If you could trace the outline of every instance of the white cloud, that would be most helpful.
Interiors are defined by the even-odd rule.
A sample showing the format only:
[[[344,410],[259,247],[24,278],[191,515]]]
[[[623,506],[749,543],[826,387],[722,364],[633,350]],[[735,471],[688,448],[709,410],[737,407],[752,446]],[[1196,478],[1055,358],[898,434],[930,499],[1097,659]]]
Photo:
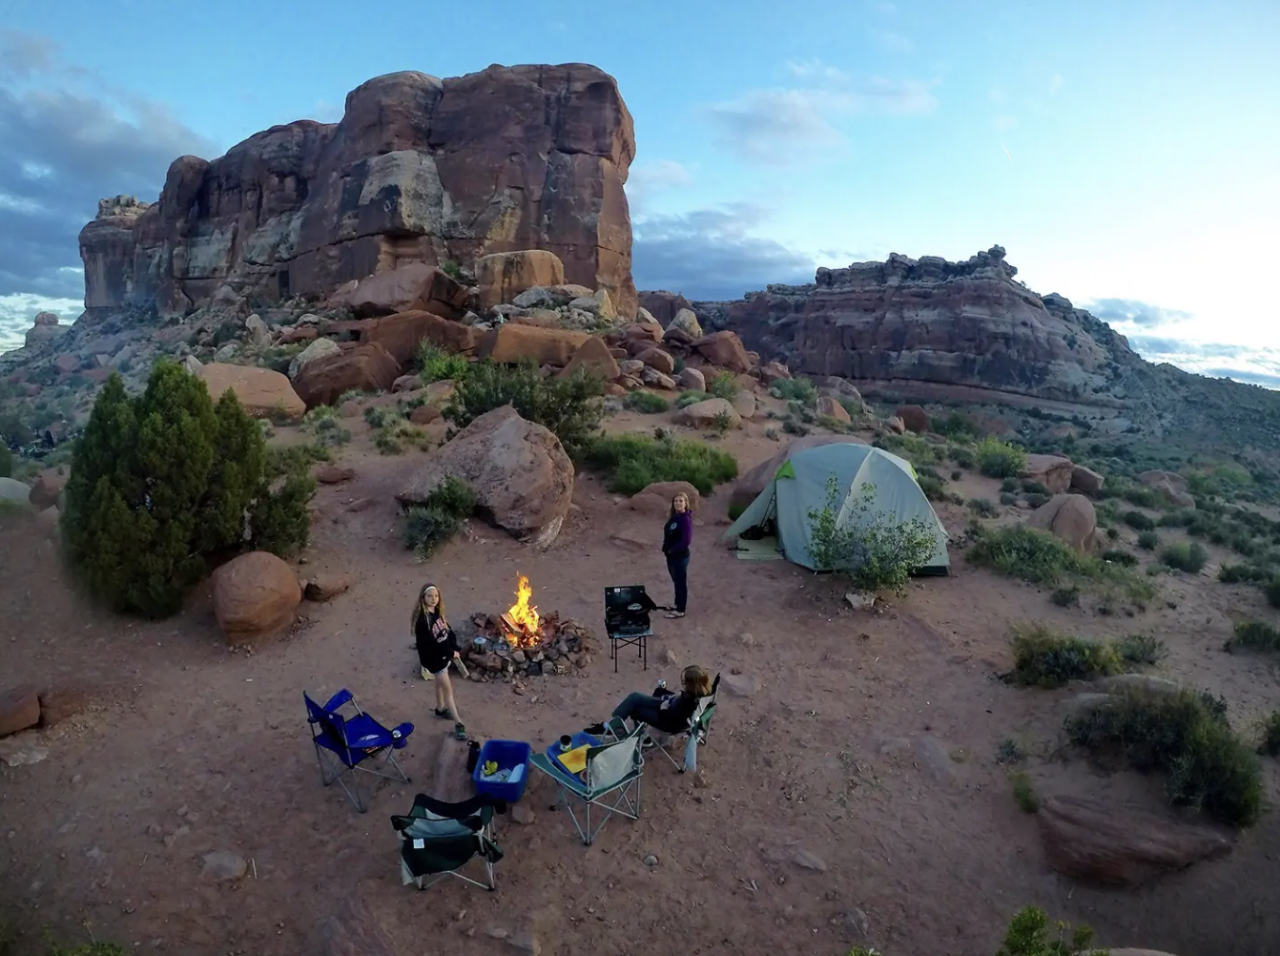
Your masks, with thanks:
[[[816,81],[812,86],[752,90],[736,100],[707,106],[705,111],[716,130],[716,143],[749,162],[771,166],[793,165],[815,158],[814,150],[820,148],[835,149],[845,144],[845,137],[834,125],[837,120],[864,113],[905,115],[930,113],[938,104],[931,90],[937,84],[914,80],[895,80],[876,75],[857,82],[843,71],[814,60],[788,63],[787,68],[797,78]]]
[[[914,49],[914,42],[909,38],[899,33],[888,30],[872,30],[871,34],[874,40],[884,49],[889,52],[904,54],[911,53]]]
[[[16,293],[0,296],[0,353],[21,347],[24,343],[26,332],[32,327],[34,318],[39,312],[48,311],[59,315],[62,325],[69,325],[83,312],[83,300],[62,298],[49,298],[26,293]]]
[[[661,192],[688,187],[693,184],[693,176],[689,169],[677,161],[662,159],[639,163],[631,167],[626,186],[626,191],[631,209],[633,215],[642,215],[645,207],[654,195]]]

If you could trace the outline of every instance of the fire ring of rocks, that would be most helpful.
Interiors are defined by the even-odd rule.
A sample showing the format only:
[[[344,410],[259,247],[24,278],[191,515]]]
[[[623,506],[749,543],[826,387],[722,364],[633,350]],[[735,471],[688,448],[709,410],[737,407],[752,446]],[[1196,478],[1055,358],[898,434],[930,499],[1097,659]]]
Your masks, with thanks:
[[[460,636],[461,655],[468,669],[470,680],[483,681],[545,675],[565,675],[586,667],[590,661],[590,636],[585,626],[571,618],[562,618],[555,612],[542,616],[531,602],[532,592],[527,577],[520,576],[517,588],[517,603],[498,616],[476,613],[468,620],[474,632]]]

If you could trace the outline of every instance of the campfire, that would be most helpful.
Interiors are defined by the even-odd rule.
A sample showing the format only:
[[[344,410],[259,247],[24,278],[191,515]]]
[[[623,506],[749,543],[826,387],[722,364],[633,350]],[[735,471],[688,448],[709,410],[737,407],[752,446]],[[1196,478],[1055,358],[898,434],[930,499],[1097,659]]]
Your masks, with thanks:
[[[531,604],[532,590],[527,576],[519,575],[516,592],[517,601],[499,618],[509,644],[516,647],[535,647],[542,642],[541,619],[536,607]]]
[[[589,637],[586,627],[571,619],[562,618],[554,611],[543,616],[533,602],[533,590],[527,576],[520,574],[515,589],[516,601],[506,611],[494,616],[483,613],[474,614],[469,621],[474,631],[463,643],[462,653],[476,680],[482,680],[551,674],[566,674],[589,663]]]

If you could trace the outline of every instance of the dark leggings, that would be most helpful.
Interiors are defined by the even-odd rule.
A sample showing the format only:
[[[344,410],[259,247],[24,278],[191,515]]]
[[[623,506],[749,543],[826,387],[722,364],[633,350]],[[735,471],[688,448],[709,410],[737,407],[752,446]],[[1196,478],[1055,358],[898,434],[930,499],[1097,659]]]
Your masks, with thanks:
[[[665,712],[661,709],[661,698],[638,692],[632,692],[613,710],[613,717],[632,720],[656,726]]]
[[[667,556],[667,562],[668,570],[673,582],[675,599],[675,610],[680,613],[685,613],[686,609],[688,593],[687,586],[687,574],[690,557],[687,553],[679,557]]]

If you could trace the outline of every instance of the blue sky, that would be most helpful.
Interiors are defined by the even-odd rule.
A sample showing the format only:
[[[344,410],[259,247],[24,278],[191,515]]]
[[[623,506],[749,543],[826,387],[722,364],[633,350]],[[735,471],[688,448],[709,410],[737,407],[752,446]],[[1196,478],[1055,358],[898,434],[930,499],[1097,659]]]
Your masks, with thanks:
[[[337,120],[346,92],[373,75],[407,68],[450,77],[500,63],[591,61],[616,76],[636,122],[638,149],[630,183],[637,283],[703,298],[730,297],[775,281],[807,281],[816,267],[903,253],[961,259],[999,242],[1032,289],[1062,293],[1127,333],[1143,353],[1193,369],[1280,385],[1280,308],[1265,279],[1280,261],[1280,2],[1232,0],[1215,6],[1178,0],[1001,5],[953,0],[879,0],[612,4],[559,0],[527,5],[495,0],[455,4],[386,2],[361,14],[349,3],[316,0],[305,8],[236,0],[201,9],[162,0],[6,0],[0,47],[0,349],[46,304],[69,320],[78,314],[75,234],[100,196],[129,191],[154,200],[170,160],[183,151],[212,157],[255,131],[300,118]]]

